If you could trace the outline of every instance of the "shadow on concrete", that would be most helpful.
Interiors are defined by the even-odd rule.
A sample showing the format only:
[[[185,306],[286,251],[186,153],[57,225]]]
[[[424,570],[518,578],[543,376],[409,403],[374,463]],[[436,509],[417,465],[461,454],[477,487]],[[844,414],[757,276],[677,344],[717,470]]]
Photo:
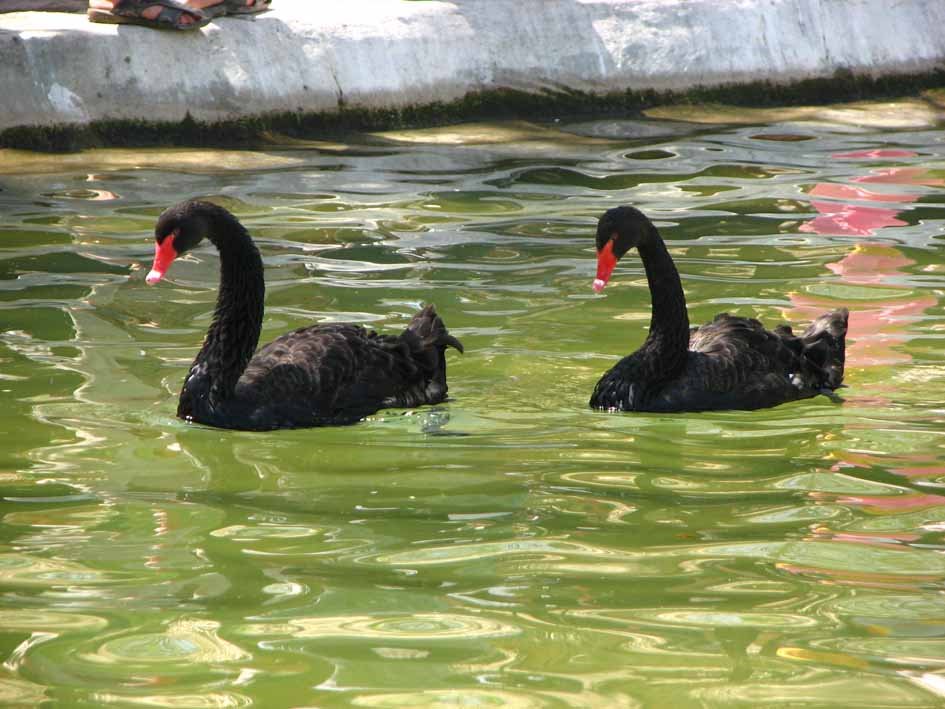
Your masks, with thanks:
[[[88,7],[88,0],[6,0],[0,4],[0,13],[5,13],[25,11],[41,11],[85,13]]]

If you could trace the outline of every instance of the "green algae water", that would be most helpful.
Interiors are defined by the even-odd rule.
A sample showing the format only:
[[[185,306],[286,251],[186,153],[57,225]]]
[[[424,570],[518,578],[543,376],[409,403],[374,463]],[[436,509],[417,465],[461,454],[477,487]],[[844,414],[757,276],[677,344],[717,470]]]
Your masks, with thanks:
[[[352,137],[347,143],[284,143],[253,151],[98,151],[66,156],[0,155],[0,704],[17,706],[282,707],[939,707],[945,695],[945,264],[945,133],[932,127],[800,121],[758,125],[602,120],[547,125],[501,124]],[[385,410],[353,427],[252,433],[213,430],[174,419],[177,392],[208,325],[216,294],[218,258],[208,245],[179,261],[159,286],[145,286],[154,220],[164,206],[199,195],[232,209],[255,236],[265,261],[268,288],[263,340],[313,321],[352,321],[389,332],[401,330],[421,303],[434,302],[467,354],[448,353],[450,402],[413,411]],[[821,397],[761,411],[668,415],[607,415],[585,406],[599,374],[644,340],[651,306],[636,254],[624,258],[603,296],[592,293],[594,223],[603,210],[628,202],[655,219],[681,272],[694,325],[722,311],[799,324],[842,304],[852,311],[844,402]]]

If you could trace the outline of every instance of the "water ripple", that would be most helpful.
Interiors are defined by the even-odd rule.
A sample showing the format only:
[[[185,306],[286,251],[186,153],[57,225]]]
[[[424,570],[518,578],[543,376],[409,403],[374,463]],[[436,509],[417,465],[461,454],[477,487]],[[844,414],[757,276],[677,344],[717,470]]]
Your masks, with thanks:
[[[294,618],[291,622],[283,624],[272,623],[243,625],[238,631],[242,634],[252,636],[286,635],[298,638],[319,638],[386,639],[401,641],[423,640],[430,641],[466,638],[488,638],[512,636],[521,632],[518,627],[487,618],[444,613],[420,613],[401,617],[377,615],[371,616],[349,616]]]
[[[942,131],[902,125],[918,104],[910,100],[869,111],[865,106],[782,110],[713,116],[691,108],[672,122],[650,120],[483,124],[345,138],[345,144],[279,138],[251,151],[94,151],[54,157],[0,154],[0,430],[9,432],[0,448],[0,618],[6,651],[0,703],[147,706],[378,706],[639,707],[836,705],[926,707],[941,705],[945,510],[941,236],[945,222]],[[263,338],[315,322],[353,321],[389,333],[401,331],[420,304],[433,302],[467,352],[449,356],[450,401],[414,412],[383,411],[353,427],[265,433],[227,432],[186,424],[173,417],[180,384],[211,319],[220,262],[207,244],[194,249],[156,289],[143,285],[156,217],[165,206],[197,195],[231,208],[257,239],[268,278]],[[645,272],[635,253],[624,259],[603,296],[592,293],[596,215],[625,202],[653,215],[679,268],[694,325],[724,311],[798,325],[835,306],[851,308],[843,403],[819,397],[766,410],[666,415],[611,415],[586,409],[596,378],[645,339],[651,311]],[[933,91],[922,98],[926,113],[943,99]]]

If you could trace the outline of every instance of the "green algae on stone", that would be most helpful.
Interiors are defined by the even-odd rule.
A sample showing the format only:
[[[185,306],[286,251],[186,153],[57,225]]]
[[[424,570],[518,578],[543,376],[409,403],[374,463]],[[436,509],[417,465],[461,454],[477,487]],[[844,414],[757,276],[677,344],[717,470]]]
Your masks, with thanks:
[[[893,96],[911,96],[928,89],[940,90],[923,96],[927,112],[941,117],[945,100],[945,68],[927,72],[874,77],[840,70],[830,77],[779,83],[767,81],[697,87],[683,91],[644,89],[595,93],[572,90],[545,91],[534,93],[503,88],[471,93],[455,101],[380,109],[366,108],[340,103],[337,112],[286,112],[244,117],[218,122],[199,122],[188,116],[178,123],[141,120],[105,120],[82,124],[65,124],[50,126],[19,126],[0,131],[0,148],[18,148],[41,151],[62,152],[109,146],[178,146],[251,147],[266,143],[265,135],[275,133],[301,139],[333,137],[352,131],[386,131],[492,119],[528,119],[537,120],[594,114],[636,117],[658,106],[725,104],[742,107],[791,106],[859,100]],[[681,109],[684,115],[695,115],[693,110]],[[730,113],[744,115],[744,107]]]

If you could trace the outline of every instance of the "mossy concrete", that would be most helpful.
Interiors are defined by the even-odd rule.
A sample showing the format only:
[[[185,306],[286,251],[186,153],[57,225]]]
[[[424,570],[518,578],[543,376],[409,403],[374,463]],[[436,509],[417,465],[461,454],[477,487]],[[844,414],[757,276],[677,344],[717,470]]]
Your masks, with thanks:
[[[917,93],[945,85],[945,3],[940,0],[737,0],[545,0],[539,5],[513,0],[479,2],[368,0],[346,3],[276,0],[273,11],[247,19],[223,18],[195,32],[164,32],[138,27],[89,24],[82,15],[31,12],[0,15],[0,92],[6,97],[0,116],[0,146],[57,151],[109,145],[252,145],[270,132],[303,137],[330,135],[347,130],[378,130],[490,118],[546,118],[591,113],[633,115],[656,106],[718,102],[751,106],[808,104]]]

